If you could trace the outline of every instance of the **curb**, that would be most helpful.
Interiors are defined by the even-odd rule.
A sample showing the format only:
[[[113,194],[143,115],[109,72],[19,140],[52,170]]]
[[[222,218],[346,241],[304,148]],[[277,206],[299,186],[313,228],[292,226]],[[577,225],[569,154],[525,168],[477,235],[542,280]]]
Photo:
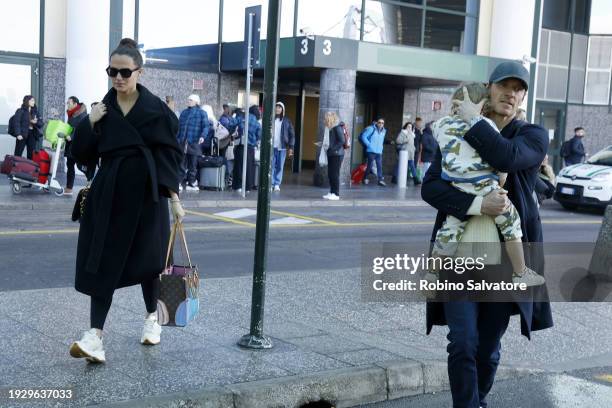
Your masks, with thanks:
[[[446,362],[434,361],[398,360],[357,367],[323,371],[318,373],[263,380],[224,386],[206,387],[200,390],[177,393],[99,405],[96,407],[113,408],[160,408],[164,407],[221,408],[235,408],[298,407],[304,403],[324,400],[331,402],[338,408],[353,406],[448,390],[449,386]],[[534,374],[541,371],[537,370],[500,366],[496,380],[501,380]]]
[[[271,208],[318,208],[339,207],[343,208],[364,207],[429,207],[426,203],[421,201],[413,200],[394,201],[390,200],[346,200],[342,201],[308,200],[273,200],[271,203]],[[183,205],[185,209],[206,208],[257,208],[257,200],[182,200]],[[74,204],[72,199],[70,202],[62,203],[34,203],[30,202],[26,203],[0,203],[0,210],[65,210],[71,212]]]

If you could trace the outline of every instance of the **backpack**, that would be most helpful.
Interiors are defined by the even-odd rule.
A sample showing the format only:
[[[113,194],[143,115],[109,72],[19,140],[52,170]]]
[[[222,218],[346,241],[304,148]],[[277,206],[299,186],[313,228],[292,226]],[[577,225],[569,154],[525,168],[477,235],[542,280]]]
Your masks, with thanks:
[[[344,142],[343,147],[345,150],[350,148],[351,146],[351,140],[350,135],[347,128],[346,124],[343,122],[341,122],[340,125],[342,128],[344,135]]]
[[[567,140],[562,143],[560,151],[560,156],[564,158],[569,157],[571,154],[571,140]]]
[[[20,110],[18,108],[14,115],[10,117],[8,124],[8,134],[14,137],[17,137],[16,125],[17,119],[17,114]]]

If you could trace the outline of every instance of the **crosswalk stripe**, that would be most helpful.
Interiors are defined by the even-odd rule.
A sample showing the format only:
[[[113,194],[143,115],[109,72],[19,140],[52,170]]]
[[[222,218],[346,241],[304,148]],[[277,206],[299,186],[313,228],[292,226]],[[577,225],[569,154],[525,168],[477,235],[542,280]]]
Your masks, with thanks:
[[[214,215],[226,218],[233,219],[239,219],[244,218],[258,214],[256,210],[247,208],[242,208],[244,209],[239,209],[235,210],[220,212],[214,214]]]
[[[298,218],[294,217],[285,217],[277,219],[269,221],[271,225],[298,225],[311,224],[312,222],[313,221]]]

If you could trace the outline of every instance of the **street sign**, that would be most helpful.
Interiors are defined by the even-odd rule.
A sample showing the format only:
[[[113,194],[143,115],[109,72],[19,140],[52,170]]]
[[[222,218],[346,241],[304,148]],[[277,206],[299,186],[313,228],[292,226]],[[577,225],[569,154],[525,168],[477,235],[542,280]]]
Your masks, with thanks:
[[[247,62],[248,58],[249,20],[249,16],[252,15],[251,36],[252,45],[251,56],[252,65],[258,65],[259,61],[260,38],[262,5],[245,8],[245,28],[243,52],[243,65],[248,66]]]

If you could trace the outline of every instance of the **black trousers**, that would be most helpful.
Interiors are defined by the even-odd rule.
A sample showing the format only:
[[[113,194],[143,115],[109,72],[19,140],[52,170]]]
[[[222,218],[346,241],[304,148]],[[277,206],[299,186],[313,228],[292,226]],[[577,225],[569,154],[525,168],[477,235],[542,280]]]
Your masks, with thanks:
[[[76,163],[75,161],[71,156],[67,157],[67,177],[66,188],[71,189],[73,188],[75,179],[75,169]]]
[[[336,156],[328,155],[328,176],[330,187],[330,192],[335,195],[339,196],[339,189],[340,183],[339,179],[341,166],[344,156]]]
[[[244,150],[243,145],[238,145],[234,147],[234,163],[232,185],[233,190],[237,190],[242,188],[243,158],[243,152]],[[254,156],[255,150],[254,146],[249,145],[247,149],[247,161],[246,184],[246,190],[253,190],[255,183],[255,158]]]
[[[90,322],[92,328],[103,330],[104,324],[112,303],[112,295],[108,298],[91,297]],[[156,312],[157,308],[157,301],[159,297],[159,279],[156,278],[148,282],[142,283],[141,286],[147,312],[152,313]]]
[[[15,156],[22,156],[24,150],[27,146],[27,158],[32,161],[33,154],[36,150],[37,138],[38,137],[37,133],[34,129],[30,129],[28,134],[24,136],[24,139],[20,140],[16,139],[16,143],[14,153]]]
[[[200,154],[201,149],[199,143],[193,143],[188,146],[184,155],[182,164],[181,168],[182,172],[182,176],[181,184],[188,183],[192,185],[196,185],[198,169],[197,166],[197,159]]]

